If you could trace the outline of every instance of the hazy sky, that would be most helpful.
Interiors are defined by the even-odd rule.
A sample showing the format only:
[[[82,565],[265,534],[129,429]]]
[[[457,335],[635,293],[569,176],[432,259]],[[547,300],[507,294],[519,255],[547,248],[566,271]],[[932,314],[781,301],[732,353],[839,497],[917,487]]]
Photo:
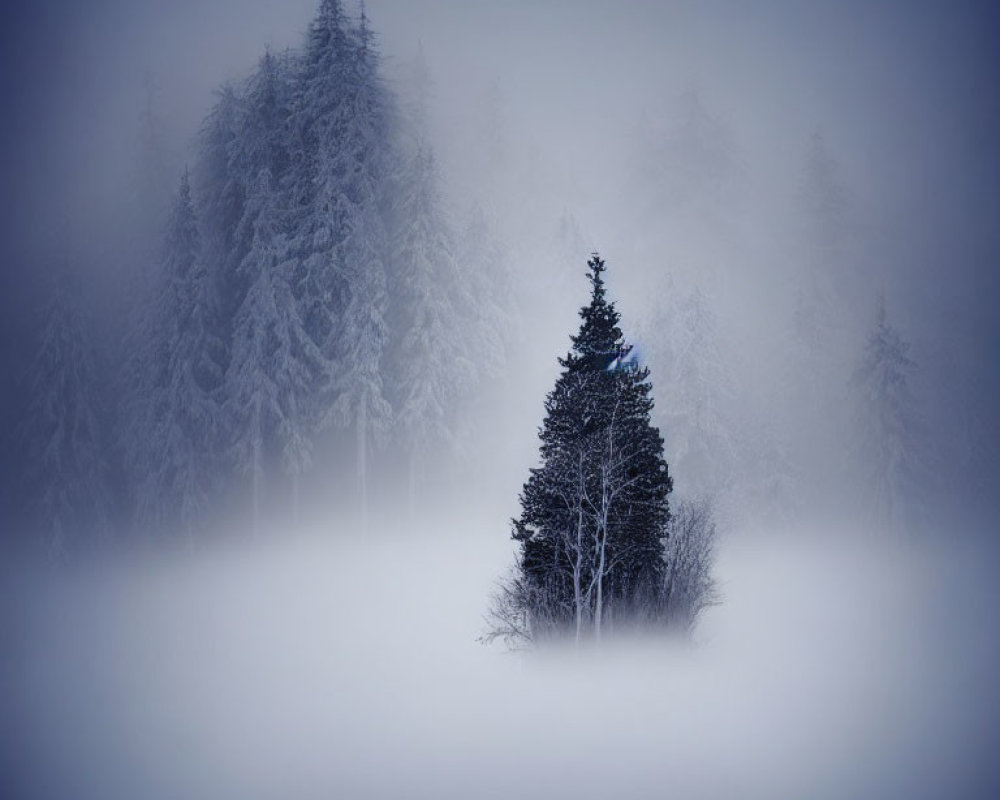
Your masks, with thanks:
[[[961,301],[981,304],[998,289],[996,274],[1000,125],[998,16],[992,3],[739,2],[490,2],[371,0],[368,8],[390,64],[407,60],[421,41],[438,85],[441,116],[450,123],[470,111],[468,100],[493,80],[502,87],[513,130],[534,143],[539,157],[557,172],[576,175],[566,206],[595,207],[600,187],[586,181],[586,174],[602,175],[610,152],[621,147],[642,112],[656,114],[665,99],[692,85],[734,129],[742,146],[758,166],[801,147],[805,132],[822,127],[867,212],[890,240],[896,269],[926,280],[934,273],[960,273],[976,285]],[[113,213],[135,144],[135,123],[146,71],[159,86],[158,106],[177,148],[190,141],[220,82],[245,75],[265,47],[297,46],[314,10],[315,0],[135,2],[45,0],[3,9],[2,53],[3,161],[7,176],[5,214],[13,232],[48,239],[53,205],[78,229],[81,215]],[[983,334],[996,345],[996,327]]]

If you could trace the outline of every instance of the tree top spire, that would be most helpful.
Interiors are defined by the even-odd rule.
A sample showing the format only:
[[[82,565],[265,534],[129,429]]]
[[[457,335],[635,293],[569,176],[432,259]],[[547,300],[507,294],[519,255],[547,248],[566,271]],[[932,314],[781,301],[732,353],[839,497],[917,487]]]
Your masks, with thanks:
[[[595,250],[588,261],[588,266],[590,270],[587,274],[592,286],[592,294],[594,302],[603,302],[605,294],[604,281],[602,276],[606,269],[605,262]]]

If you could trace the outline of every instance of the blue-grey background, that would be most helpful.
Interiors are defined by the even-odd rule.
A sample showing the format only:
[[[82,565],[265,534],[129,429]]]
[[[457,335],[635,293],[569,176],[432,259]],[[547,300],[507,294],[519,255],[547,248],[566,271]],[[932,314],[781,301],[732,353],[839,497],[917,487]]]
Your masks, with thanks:
[[[496,396],[482,400],[483,419],[500,430],[486,469],[439,507],[439,518],[374,533],[362,542],[333,509],[287,537],[250,543],[234,535],[192,557],[112,557],[68,572],[14,557],[3,559],[1,782],[11,797],[539,796],[992,797],[998,790],[997,516],[1000,385],[1000,12],[989,2],[489,2],[370,0],[390,82],[402,93],[419,45],[433,77],[432,138],[454,207],[488,206],[526,297],[521,348]],[[846,201],[844,261],[826,276],[845,291],[829,334],[835,363],[856,363],[882,296],[891,322],[911,345],[928,499],[920,541],[896,548],[852,529],[841,515],[851,489],[818,479],[794,492],[810,502],[764,523],[734,501],[727,507],[717,566],[724,602],[703,622],[694,648],[647,642],[592,658],[508,658],[475,644],[490,585],[510,561],[507,521],[535,455],[541,406],[585,295],[582,264],[593,247],[609,258],[611,287],[634,337],[652,340],[648,321],[670,288],[703,287],[712,301],[733,392],[752,420],[808,449],[816,466],[841,461],[820,414],[805,440],[773,404],[809,378],[787,374],[782,356],[803,262],[796,200],[810,138],[819,133],[834,158]],[[193,139],[220,83],[245,76],[265,48],[297,47],[315,9],[314,1],[42,2],[0,11],[0,396],[2,497],[8,502],[23,470],[16,443],[44,273],[60,263],[71,269],[100,336],[114,338],[127,311],[136,175],[141,170],[140,113],[153,96],[172,182],[192,157]],[[724,133],[727,173],[682,221],[654,191],[660,148],[693,97]],[[567,267],[554,239],[567,218],[579,233]],[[844,403],[851,402],[848,382],[821,370]],[[30,534],[8,527],[2,536],[19,543]]]

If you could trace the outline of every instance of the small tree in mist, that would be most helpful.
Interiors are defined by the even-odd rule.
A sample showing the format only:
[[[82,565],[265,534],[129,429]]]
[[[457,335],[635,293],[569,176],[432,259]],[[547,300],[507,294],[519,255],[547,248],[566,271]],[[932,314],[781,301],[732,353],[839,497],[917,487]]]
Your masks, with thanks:
[[[684,500],[674,504],[665,553],[666,564],[660,609],[663,621],[669,626],[690,634],[703,610],[718,603],[718,594],[712,572],[714,557],[716,530],[711,502],[706,497],[698,500]]]

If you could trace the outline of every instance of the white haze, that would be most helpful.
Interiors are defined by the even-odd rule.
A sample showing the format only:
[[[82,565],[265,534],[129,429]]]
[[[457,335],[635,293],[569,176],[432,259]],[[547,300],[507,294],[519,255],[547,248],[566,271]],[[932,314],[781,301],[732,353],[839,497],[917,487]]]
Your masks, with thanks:
[[[805,541],[787,534],[727,540],[718,569],[725,602],[707,615],[693,646],[660,641],[620,642],[601,651],[513,655],[479,645],[483,592],[506,557],[503,526],[469,512],[451,535],[423,527],[401,535],[379,530],[367,541],[331,541],[330,530],[254,546],[212,548],[196,559],[99,568],[68,580],[13,581],[4,605],[20,609],[16,656],[7,666],[19,689],[8,711],[5,753],[17,782],[12,797],[143,798],[404,797],[729,797],[760,798],[989,797],[998,788],[994,757],[998,713],[995,682],[1000,636],[981,614],[1000,599],[990,572],[968,549],[898,553],[853,540]]]
[[[517,359],[481,411],[491,451],[437,520],[378,525],[363,535],[337,512],[249,544],[239,531],[184,557],[128,559],[53,575],[9,558],[2,563],[0,793],[16,799],[426,797],[986,798],[1000,796],[1000,648],[995,509],[998,471],[994,451],[975,506],[963,493],[938,495],[925,543],[901,549],[861,536],[829,512],[839,494],[811,514],[766,530],[744,508],[722,535],[717,569],[723,603],[706,613],[693,642],[616,642],[600,652],[511,655],[479,644],[489,591],[513,559],[507,523],[536,454],[542,404],[588,291],[581,273],[590,248],[601,249],[626,327],[650,310],[673,269],[687,288],[703,261],[716,265],[710,287],[738,393],[752,418],[764,417],[780,375],[779,349],[793,295],[796,235],[788,235],[807,137],[820,128],[835,155],[851,199],[855,266],[869,295],[844,325],[843,361],[854,359],[881,291],[905,336],[977,387],[962,399],[989,412],[997,401],[998,179],[997,28],[985,4],[548,2],[370,1],[392,83],[401,89],[419,41],[436,84],[432,110],[433,139],[458,216],[482,203],[502,232],[526,295]],[[143,71],[153,72],[177,169],[188,160],[195,131],[221,81],[245,76],[265,47],[297,46],[317,3],[210,0],[198,3],[46,3],[10,24],[29,43],[58,45],[59,57],[7,55],[42,96],[18,105],[9,162],[13,190],[4,252],[46,253],[70,245],[103,296],[121,283],[119,221],[126,208]],[[732,134],[737,171],[723,246],[703,229],[687,240],[637,225],[636,131],[669,124],[691,89]],[[958,437],[945,387],[926,370],[920,387],[926,423],[943,443]],[[568,269],[554,242],[562,215],[575,218],[583,241]],[[974,433],[991,449],[998,440],[993,412]]]

